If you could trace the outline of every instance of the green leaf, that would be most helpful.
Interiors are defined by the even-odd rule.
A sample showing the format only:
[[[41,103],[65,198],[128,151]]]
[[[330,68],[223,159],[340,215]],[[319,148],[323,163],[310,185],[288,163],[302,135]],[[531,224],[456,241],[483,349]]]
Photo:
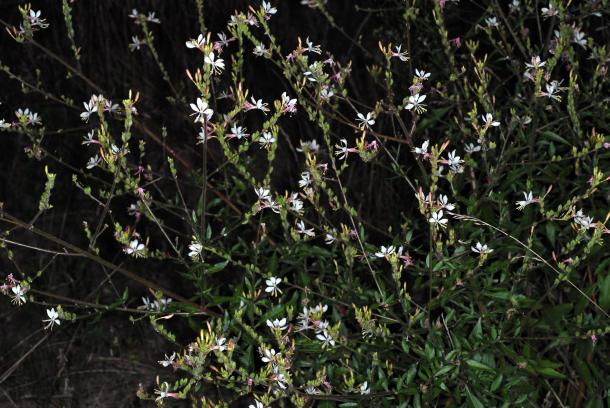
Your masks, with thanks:
[[[482,323],[481,318],[479,318],[476,324],[471,333],[471,337],[476,340],[481,340],[483,336]]]
[[[600,292],[599,299],[599,305],[605,310],[610,310],[610,272],[605,278],[600,280],[598,284]]]
[[[542,132],[543,135],[548,138],[554,141],[562,143],[568,146],[572,146],[567,140],[555,133],[547,130],[547,131]]]
[[[556,232],[557,228],[555,224],[551,222],[550,222],[546,224],[545,229],[546,235],[550,242],[552,246],[555,246],[556,242]]]
[[[490,387],[490,391],[493,392],[497,391],[502,383],[503,377],[503,375],[501,374],[496,377],[496,378],[493,382]]]
[[[468,388],[466,388],[468,396],[469,401],[472,407],[477,408],[486,408],[476,396],[472,394]]]
[[[551,378],[563,379],[567,378],[565,375],[559,372],[552,368],[548,367],[544,367],[542,368],[537,368],[536,371],[544,376]]]
[[[471,359],[467,360],[466,359],[466,364],[470,367],[474,369],[493,372],[495,370],[494,369],[478,361]]]
[[[442,366],[434,375],[434,377],[437,377],[447,373],[448,372],[455,368],[454,366]]]
[[[229,261],[227,259],[226,261],[220,262],[213,265],[210,265],[206,267],[204,271],[205,274],[213,274],[222,271],[227,265]]]
[[[416,365],[412,365],[408,371],[407,373],[406,384],[410,384],[413,380],[415,376],[417,371],[417,367]]]

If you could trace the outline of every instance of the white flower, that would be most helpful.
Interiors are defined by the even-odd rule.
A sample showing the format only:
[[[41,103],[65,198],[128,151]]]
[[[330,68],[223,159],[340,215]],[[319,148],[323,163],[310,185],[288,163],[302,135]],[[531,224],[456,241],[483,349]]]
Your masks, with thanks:
[[[334,93],[333,89],[326,86],[325,86],[321,89],[320,94],[321,99],[326,100],[330,99],[333,95],[334,97]]]
[[[118,113],[120,110],[120,108],[118,104],[112,103],[112,101],[110,100],[105,100],[104,102],[103,111],[105,111],[113,113]]]
[[[21,285],[17,284],[10,289],[13,293],[12,298],[12,302],[18,305],[22,305],[26,302],[26,298],[25,297],[26,291]]]
[[[169,396],[170,396],[169,388],[169,384],[167,382],[163,382],[160,386],[160,389],[154,391],[154,393],[159,396],[154,400],[158,402],[161,401]]]
[[[137,217],[140,213],[139,207],[132,203],[127,209],[129,215]]]
[[[422,81],[428,80],[431,74],[429,72],[425,72],[424,70],[415,69],[415,73],[417,78]]]
[[[370,388],[367,381],[365,381],[359,386],[359,390],[361,395],[369,395],[370,393]]]
[[[208,135],[206,129],[203,127],[201,127],[199,132],[197,135],[196,140],[197,138],[197,143],[195,144],[201,144],[205,143],[208,139]]]
[[[271,209],[274,213],[279,213],[280,211],[279,206],[277,202],[273,200],[269,200],[269,201],[263,203],[262,208],[267,208]]]
[[[331,245],[335,242],[336,238],[332,233],[326,233],[324,239],[324,240],[327,245]]]
[[[587,44],[587,40],[584,32],[580,31],[578,28],[574,28],[573,31],[573,42],[585,48]]]
[[[281,373],[276,373],[275,375],[275,379],[278,386],[280,388],[283,390],[287,388],[285,375]]]
[[[141,243],[140,244],[138,240],[132,240],[127,247],[124,248],[124,252],[135,257],[139,257],[143,256],[143,252],[145,248],[145,245]]]
[[[539,200],[538,198],[534,198],[533,195],[532,191],[527,192],[529,193],[523,192],[524,197],[524,201],[517,201],[516,204],[518,210],[523,210],[527,205],[538,202]]]
[[[390,246],[386,247],[382,245],[380,251],[376,252],[375,255],[376,257],[381,258],[386,258],[393,254],[395,252],[395,248],[394,246]]]
[[[324,321],[314,321],[314,327],[313,327],[316,333],[321,333],[326,331],[330,324],[327,320],[322,320]],[[314,313],[313,309],[312,312],[313,313]]]
[[[469,143],[464,146],[464,149],[467,154],[471,154],[475,152],[477,152],[481,150],[481,146],[477,144],[477,145],[470,143]]]
[[[272,348],[273,349],[265,350],[264,349],[264,354],[262,358],[261,356],[261,360],[265,363],[267,363],[274,362],[279,355],[278,353],[276,356],[276,353],[274,349]]]
[[[31,26],[34,27],[39,27],[43,29],[47,28],[50,24],[46,23],[46,19],[42,19],[41,16],[41,12],[40,10],[36,11],[32,9],[30,9],[28,18]]]
[[[444,228],[448,222],[448,220],[442,217],[444,215],[442,210],[438,210],[440,211],[434,212],[431,214],[431,218],[429,218],[429,223]]]
[[[256,400],[255,399],[255,404],[250,404],[248,408],[265,408],[263,404],[260,402]]]
[[[309,386],[304,389],[304,392],[309,395],[320,395],[321,393],[321,391],[316,388],[312,386]]]
[[[595,226],[596,223],[593,222],[593,218],[589,216],[585,216],[582,211],[583,210],[579,210],[574,216],[574,221],[579,225],[585,230],[590,229],[590,228]]]
[[[203,249],[203,244],[199,243],[195,237],[193,237],[193,239],[190,245],[189,246],[189,251],[188,256],[193,259],[199,256],[201,253]]]
[[[561,91],[560,84],[556,79],[545,85],[546,91],[547,92],[540,92],[540,96],[545,96],[551,99],[553,99],[557,101],[561,101],[561,96],[557,94]]]
[[[6,122],[4,119],[0,119],[0,129],[6,129],[11,127],[11,124]]]
[[[164,367],[167,367],[173,364],[176,357],[176,353],[174,351],[171,356],[167,357],[169,356],[165,355],[165,360],[158,361],[158,363]]]
[[[130,18],[137,20],[139,18],[139,14],[138,10],[134,8],[128,16]]]
[[[88,169],[91,169],[97,166],[98,166],[101,161],[101,159],[96,153],[96,155],[90,158],[86,165],[87,170]]]
[[[419,155],[423,155],[424,156],[428,155],[428,151],[427,150],[429,146],[429,140],[427,140],[423,142],[421,147],[415,147],[413,151],[414,152]]]
[[[273,330],[278,330],[282,331],[287,329],[287,322],[286,318],[281,318],[283,319],[276,319],[272,321],[271,320],[267,320],[266,322],[267,326]]]
[[[307,152],[316,153],[319,151],[320,147],[316,140],[314,139],[315,140],[305,141],[300,141],[300,147],[296,149],[299,152]]]
[[[459,165],[462,161],[460,157],[456,155],[456,150],[452,150],[454,151],[448,153],[447,163],[450,167],[454,167]]]
[[[277,296],[279,294],[277,293],[282,293],[281,289],[277,286],[281,283],[282,279],[283,278],[271,277],[270,278],[265,280],[266,285],[265,292],[269,293],[273,296]]]
[[[362,130],[375,124],[375,122],[374,117],[372,112],[367,112],[366,117],[361,113],[357,113],[357,121],[359,122],[358,127]]]
[[[538,69],[542,67],[546,64],[546,61],[541,61],[540,57],[538,56],[533,56],[530,63],[525,63],[526,67],[533,69]]]
[[[331,335],[326,331],[324,331],[321,333],[316,335],[317,339],[323,342],[322,347],[322,348],[333,347],[335,346],[335,341]]]
[[[253,97],[251,97],[251,103],[247,102],[246,112],[247,111],[253,109],[257,109],[263,111],[264,113],[269,111],[268,104],[263,102],[261,98],[257,100]]]
[[[328,309],[328,305],[326,304],[322,305],[321,303],[312,308],[311,311],[313,313],[325,313]]]
[[[159,19],[155,17],[155,12],[149,12],[146,18],[146,21],[149,22],[160,24],[160,20]]]
[[[447,209],[448,211],[452,211],[455,209],[455,205],[451,203],[448,202],[448,197],[445,195],[440,195],[438,200],[438,204],[443,208]]]
[[[549,2],[549,3],[548,7],[545,7],[541,8],[541,11],[543,18],[547,18],[555,16],[557,16],[559,13],[557,9],[556,10],[552,3]]]
[[[210,120],[213,114],[213,110],[208,106],[208,102],[201,98],[197,98],[196,104],[190,104],[191,109],[195,112],[190,116],[196,116],[194,122],[204,122],[204,115],[206,120]]]
[[[500,122],[496,121],[494,121],[493,116],[491,113],[486,113],[485,115],[481,115],[481,117],[484,123],[484,128],[487,129],[491,126],[496,127],[500,126]]]
[[[87,102],[83,102],[84,108],[85,106],[85,111],[80,114],[81,119],[87,123],[89,119],[92,114],[98,110],[96,102],[91,100],[91,101]]]
[[[268,56],[269,54],[269,50],[267,50],[265,45],[262,43],[260,43],[256,45],[254,50],[253,53],[257,56]]]
[[[138,309],[142,309],[150,311],[162,311],[166,309],[168,305],[172,302],[172,298],[160,298],[159,300],[155,300],[151,302],[147,297],[142,297],[143,305],[139,306],[138,305]]]
[[[346,159],[350,151],[350,149],[347,145],[347,140],[345,139],[340,139],[340,143],[335,145],[336,150],[335,151],[335,155],[341,160]]]
[[[153,310],[154,303],[151,303],[150,299],[147,297],[142,297],[143,304],[140,306],[138,306],[138,309],[151,310]]]
[[[35,125],[40,124],[42,123],[40,118],[37,113],[31,111],[27,108],[23,109],[25,110],[19,109],[15,110],[15,114],[19,122],[24,122],[28,125]]]
[[[131,40],[133,41],[128,45],[128,47],[132,52],[136,50],[140,50],[140,48],[141,46],[146,44],[145,41],[141,40],[138,36],[132,36]]]
[[[511,0],[513,1],[509,4],[509,8],[511,12],[514,12],[518,10],[520,6],[520,0]]]
[[[310,41],[308,36],[305,41],[306,43],[306,47],[304,50],[307,52],[311,52],[319,54],[321,54],[321,47],[318,45],[313,45],[313,42]]]
[[[495,16],[491,16],[484,19],[487,25],[489,28],[496,27],[499,25]]]
[[[268,148],[274,143],[275,143],[276,139],[270,132],[263,132],[258,141],[261,146],[261,148]]]
[[[237,139],[241,139],[250,135],[247,133],[247,128],[246,128],[236,124],[231,127],[231,133],[226,135],[231,138],[236,137]]]
[[[402,51],[402,45],[400,44],[396,46],[395,47],[395,51],[391,51],[391,57],[397,57],[400,61],[404,62],[408,61],[409,58],[406,51]]]
[[[405,107],[406,110],[413,110],[413,109],[418,113],[422,113],[426,111],[425,105],[422,102],[426,99],[426,95],[421,95],[417,93],[408,97],[408,103]]]
[[[309,186],[312,182],[311,176],[310,172],[306,171],[301,173],[301,177],[298,183],[299,187],[302,188]]]
[[[223,32],[221,32],[217,34],[218,39],[217,43],[222,47],[228,46],[230,40],[226,37],[228,36]]]
[[[156,309],[157,310],[161,311],[166,309],[170,302],[171,304],[172,300],[171,298],[160,298],[159,300],[154,302]]]
[[[265,15],[272,15],[277,13],[277,8],[271,6],[270,2],[267,2],[263,0],[262,3],[262,8]]]
[[[216,338],[215,343],[214,349],[215,349],[221,352],[225,351],[227,349],[226,342],[226,338],[222,337],[218,338]]]
[[[123,155],[129,153],[130,150],[129,150],[128,146],[125,146],[119,147],[115,144],[112,144],[110,149],[113,155],[117,156],[119,155]]]
[[[314,230],[313,228],[309,229],[306,228],[305,224],[302,220],[298,222],[297,223],[297,231],[299,234],[303,234],[310,237],[314,237],[315,235]]]
[[[32,125],[41,124],[42,124],[42,122],[37,113],[32,112],[28,117],[28,123]]]
[[[305,307],[303,308],[303,313],[301,314],[297,317],[298,321],[297,328],[301,331],[310,329],[310,311]]]
[[[46,319],[42,320],[43,323],[46,322],[48,323],[45,326],[45,330],[48,329],[52,328],[55,324],[60,325],[60,321],[58,312],[53,308],[45,310],[49,319]]]
[[[212,69],[213,74],[220,74],[225,67],[224,60],[219,58],[216,58],[214,53],[213,51],[204,57],[204,64],[206,64],[211,65]]]
[[[481,255],[485,255],[490,253],[493,252],[493,249],[489,248],[486,244],[482,244],[479,242],[478,241],[476,245],[471,247],[471,250],[476,253],[478,253]]]
[[[287,94],[286,92],[283,92],[281,96],[282,104],[282,110],[285,114],[286,112],[291,113],[295,113],[297,109],[296,106],[297,102],[297,98],[290,98]]]
[[[260,187],[259,188],[255,188],[255,192],[257,195],[259,200],[262,201],[269,201],[271,198],[270,191],[268,188]]]
[[[328,310],[328,305],[319,304],[312,308],[303,307],[303,312],[296,317],[299,321],[298,326],[298,330],[303,330],[314,329],[316,333],[320,333],[325,330],[326,330],[329,325],[328,320],[320,321],[321,316]],[[316,320],[313,322],[312,314]],[[314,324],[310,324],[311,321]]]
[[[189,48],[199,48],[199,49],[203,48],[206,43],[206,41],[205,37],[201,34],[200,33],[197,39],[190,39],[190,40],[186,42],[186,47]]]

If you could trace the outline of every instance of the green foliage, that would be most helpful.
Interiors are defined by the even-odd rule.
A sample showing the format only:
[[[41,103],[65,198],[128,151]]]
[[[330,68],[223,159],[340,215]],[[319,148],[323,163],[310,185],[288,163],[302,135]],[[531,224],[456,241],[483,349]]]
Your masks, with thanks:
[[[195,406],[225,406],[232,403],[306,407],[541,406],[601,406],[608,398],[610,315],[610,259],[607,246],[610,167],[607,30],[597,30],[599,19],[608,19],[608,1],[552,2],[540,10],[534,0],[470,3],[455,1],[388,1],[380,9],[357,9],[380,20],[380,27],[353,38],[338,25],[324,0],[304,2],[337,33],[349,39],[351,54],[331,54],[332,44],[315,45],[319,32],[300,33],[296,47],[276,38],[281,29],[274,24],[284,5],[255,4],[232,15],[219,41],[208,32],[187,41],[185,50],[193,59],[183,78],[175,78],[158,47],[160,35],[156,15],[133,12],[134,52],[143,47],[142,63],[159,71],[168,95],[164,105],[179,112],[184,132],[176,139],[164,126],[160,137],[149,129],[141,95],[125,84],[121,107],[102,94],[90,97],[80,118],[89,131],[83,142],[91,160],[68,166],[44,146],[45,129],[32,111],[16,111],[16,122],[1,121],[3,132],[28,139],[30,158],[44,161],[47,180],[36,218],[58,210],[49,203],[56,177],[45,164],[67,180],[96,208],[97,220],[81,220],[89,250],[81,252],[50,234],[40,236],[104,268],[116,270],[155,294],[141,305],[127,281],[108,304],[84,304],[100,314],[109,309],[147,318],[154,330],[179,350],[159,363],[175,369],[177,378],[160,366],[154,392],[138,391],[139,396],[162,405],[185,399]],[[84,59],[74,27],[72,5],[62,2],[69,46],[76,63]],[[27,44],[43,26],[31,22],[29,6],[22,6],[23,29],[8,29],[16,41]],[[277,78],[265,103],[255,82],[267,70]],[[70,321],[80,318],[76,303],[61,304],[59,318]],[[193,1],[193,14],[203,32],[208,2]],[[110,239],[124,254],[100,255],[99,237]],[[41,87],[29,85],[6,66],[2,72],[34,93],[44,94]],[[75,80],[89,81],[80,69],[57,57]],[[8,225],[28,228],[9,214],[0,213],[0,220]],[[6,288],[15,288],[21,280],[7,277]],[[23,277],[22,291],[37,286]],[[46,125],[60,127],[42,113]]]

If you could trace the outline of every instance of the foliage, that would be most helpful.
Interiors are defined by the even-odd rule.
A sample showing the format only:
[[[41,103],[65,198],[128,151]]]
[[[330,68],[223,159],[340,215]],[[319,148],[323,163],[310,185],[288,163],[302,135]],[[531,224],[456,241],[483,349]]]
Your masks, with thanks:
[[[44,289],[44,271],[15,270],[1,288],[16,304],[35,303],[47,308],[46,330],[66,329],[72,321],[118,312],[135,319],[145,316],[158,334],[172,343],[160,365],[156,385],[138,390],[138,396],[167,406],[187,399],[197,406],[226,406],[237,402],[257,408],[271,406],[325,407],[514,406],[602,406],[609,403],[610,259],[606,250],[610,171],[608,51],[608,1],[554,2],[539,7],[537,2],[384,1],[367,8],[353,3],[354,13],[376,19],[378,28],[350,36],[336,21],[332,6],[321,0],[306,0],[285,9],[308,9],[351,46],[331,54],[332,39],[319,46],[317,29],[304,33],[291,45],[281,33],[289,19],[275,25],[285,6],[264,1],[235,11],[221,30],[207,32],[203,0],[191,5],[203,34],[193,33],[175,53],[187,53],[188,67],[182,77],[158,48],[162,29],[172,31],[155,13],[131,12],[133,35],[129,48],[141,64],[159,72],[165,94],[156,100],[126,83],[110,97],[80,67],[89,51],[78,42],[85,25],[71,14],[81,5],[62,2],[63,28],[49,23],[28,5],[19,7],[22,23],[4,23],[19,47],[37,47],[73,80],[91,90],[80,108],[79,95],[58,94],[2,63],[4,77],[18,83],[24,93],[46,99],[38,112],[15,105],[15,117],[1,120],[2,137],[27,141],[26,156],[43,164],[41,197],[27,197],[39,205],[29,222],[15,216],[18,203],[5,202],[1,212],[3,252],[11,260],[34,235],[44,243],[29,248],[81,258],[125,279],[105,279],[100,285],[111,284],[115,293],[93,302],[61,301],[32,289]],[[61,189],[76,187],[94,216],[68,221],[83,227],[77,245],[37,225],[60,210]],[[63,135],[77,120],[87,128],[81,145],[76,160],[68,161],[48,143],[49,135]],[[64,30],[66,55],[55,54],[38,41],[52,30]],[[63,123],[52,115],[53,110],[78,110]],[[155,295],[138,307],[142,285]],[[168,124],[153,132],[155,121],[180,123],[177,129]]]

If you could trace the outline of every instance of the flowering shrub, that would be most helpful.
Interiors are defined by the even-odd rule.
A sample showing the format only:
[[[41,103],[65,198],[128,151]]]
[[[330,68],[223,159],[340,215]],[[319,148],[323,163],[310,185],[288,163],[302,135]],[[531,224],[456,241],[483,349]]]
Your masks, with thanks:
[[[23,142],[25,155],[40,169],[42,192],[36,208],[6,199],[0,209],[2,254],[9,261],[33,250],[50,264],[62,257],[75,257],[106,274],[95,285],[112,289],[83,300],[46,274],[47,267],[27,270],[6,262],[1,290],[17,308],[36,307],[46,332],[69,331],[78,320],[117,314],[138,322],[144,318],[167,343],[159,355],[156,383],[142,383],[137,396],[161,406],[190,401],[196,406],[398,407],[441,406],[600,406],[609,402],[610,258],[606,250],[610,169],[607,1],[549,2],[390,1],[350,6],[363,19],[373,18],[378,28],[349,34],[336,20],[336,8],[322,0],[305,0],[286,9],[313,15],[350,47],[333,52],[333,38],[323,41],[322,28],[312,28],[288,44],[288,36],[278,36],[296,16],[282,17],[284,3],[263,1],[232,10],[219,30],[206,29],[204,0],[192,4],[199,23],[172,53],[185,56],[186,64],[177,71],[158,38],[181,27],[164,26],[163,15],[135,9],[123,18],[131,21],[131,42],[112,46],[128,48],[137,64],[159,73],[161,94],[148,95],[127,83],[109,93],[82,68],[88,50],[79,44],[87,23],[71,19],[81,5],[64,0],[60,20],[42,18],[48,11],[22,6],[2,23],[18,47],[34,47],[80,88],[70,95],[36,80],[33,71],[17,72],[8,60],[0,66],[5,80],[18,85],[31,106],[15,98],[2,106],[2,138]],[[68,51],[58,55],[43,43],[52,30],[65,31]],[[63,207],[71,216],[63,222],[81,230],[67,238],[52,219]],[[78,211],[61,195],[74,188],[81,204]]]

